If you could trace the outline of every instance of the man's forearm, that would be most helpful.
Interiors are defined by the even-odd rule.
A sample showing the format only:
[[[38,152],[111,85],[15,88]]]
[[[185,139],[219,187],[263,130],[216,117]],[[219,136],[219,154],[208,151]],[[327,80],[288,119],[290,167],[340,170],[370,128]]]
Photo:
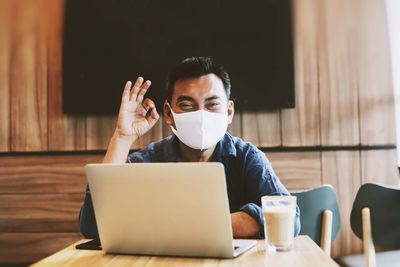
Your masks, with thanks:
[[[239,211],[231,214],[232,224],[233,234],[234,238],[254,238],[259,231],[260,231],[260,227],[257,221],[251,216],[245,212],[241,211]]]
[[[130,148],[134,141],[136,141],[136,138],[126,137],[120,137],[115,132],[113,136],[111,139],[105,156],[103,160],[103,163],[125,163],[130,150]]]

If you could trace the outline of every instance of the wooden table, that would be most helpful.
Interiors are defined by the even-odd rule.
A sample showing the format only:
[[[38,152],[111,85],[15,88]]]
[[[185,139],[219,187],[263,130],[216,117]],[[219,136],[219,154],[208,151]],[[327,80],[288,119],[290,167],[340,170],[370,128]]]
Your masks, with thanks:
[[[75,249],[75,245],[87,240],[81,240],[74,244],[40,261],[33,265],[34,267],[47,266],[121,266],[144,266],[148,267],[155,266],[205,266],[209,267],[218,266],[233,266],[237,267],[244,266],[261,266],[265,267],[272,266],[276,267],[283,266],[309,267],[318,266],[339,266],[329,257],[307,236],[300,236],[295,238],[294,249],[289,252],[267,252],[264,248],[264,240],[259,240],[257,245],[237,258],[231,259],[212,259],[194,258],[172,257],[143,256],[127,255],[112,255],[106,254],[102,251],[84,250],[79,250]]]

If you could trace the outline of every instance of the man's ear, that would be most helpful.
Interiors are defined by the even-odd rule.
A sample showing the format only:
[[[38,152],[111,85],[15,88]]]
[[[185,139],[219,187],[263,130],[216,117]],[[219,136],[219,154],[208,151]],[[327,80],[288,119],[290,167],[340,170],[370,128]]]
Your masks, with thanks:
[[[228,124],[231,124],[233,119],[234,113],[234,102],[232,100],[228,100],[228,106],[227,110],[228,120]]]
[[[174,124],[173,118],[170,105],[169,105],[167,101],[166,100],[163,106],[163,112],[165,119],[166,123],[171,126],[175,125]]]

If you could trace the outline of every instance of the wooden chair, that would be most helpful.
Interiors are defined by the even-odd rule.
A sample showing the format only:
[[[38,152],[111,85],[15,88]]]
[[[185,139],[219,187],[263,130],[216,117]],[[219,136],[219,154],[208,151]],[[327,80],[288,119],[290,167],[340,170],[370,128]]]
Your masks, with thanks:
[[[371,183],[366,183],[361,186],[358,192],[353,205],[350,221],[352,230],[357,236],[363,240],[363,255],[352,255],[343,257],[337,260],[341,265],[351,267],[359,266],[376,267],[393,266],[400,267],[400,250],[395,250],[400,248],[400,187],[393,187]],[[393,251],[380,252],[375,253],[375,246],[385,249],[389,249]]]
[[[291,194],[297,197],[297,201],[300,211],[301,230],[299,234],[307,235],[317,243],[324,251],[330,257],[331,243],[336,237],[340,227],[340,217],[338,205],[335,192],[331,185],[326,184],[306,191],[298,192],[292,192]]]

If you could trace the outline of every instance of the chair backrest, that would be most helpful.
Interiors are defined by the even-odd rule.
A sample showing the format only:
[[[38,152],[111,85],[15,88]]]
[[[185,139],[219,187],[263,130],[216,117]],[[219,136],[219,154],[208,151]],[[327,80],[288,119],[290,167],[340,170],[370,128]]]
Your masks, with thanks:
[[[356,196],[353,206],[350,219],[352,230],[358,237],[362,239],[362,223],[361,210],[365,207],[370,208],[371,228],[372,236],[374,245],[389,249],[400,249],[400,187],[393,187],[372,183],[366,183],[361,186]]]
[[[297,197],[297,201],[300,211],[301,230],[299,234],[307,235],[318,244],[321,244],[322,214],[326,210],[330,210],[332,213],[332,234],[331,239],[335,240],[340,228],[340,217],[338,205],[335,192],[331,185],[326,184],[306,191],[290,193]]]

